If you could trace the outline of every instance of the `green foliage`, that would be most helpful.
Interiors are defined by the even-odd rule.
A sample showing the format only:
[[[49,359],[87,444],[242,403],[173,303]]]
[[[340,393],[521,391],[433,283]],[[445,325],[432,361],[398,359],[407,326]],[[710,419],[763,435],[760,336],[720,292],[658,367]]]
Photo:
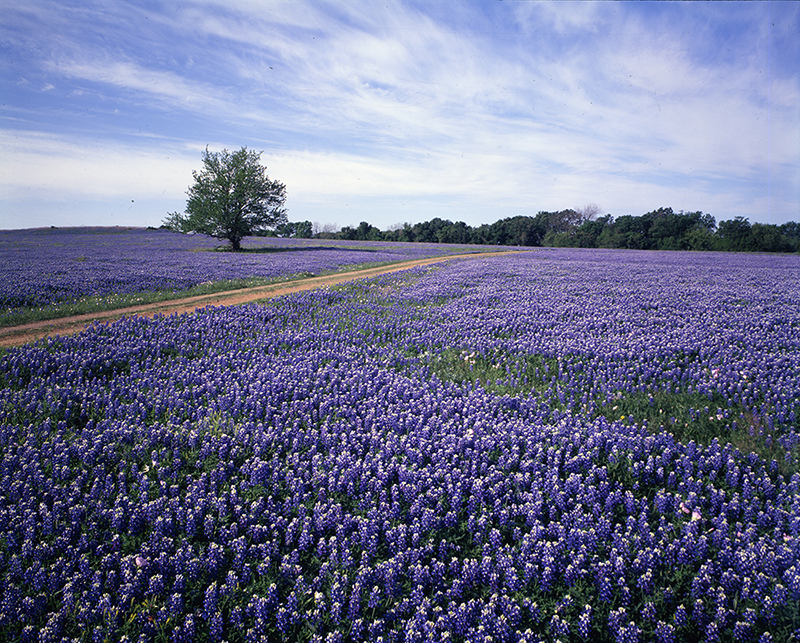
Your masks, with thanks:
[[[668,250],[786,252],[800,252],[800,224],[792,222],[779,226],[756,223],[751,225],[743,216],[717,224],[713,216],[700,212],[675,212],[670,208],[660,208],[640,216],[623,215],[615,219],[609,214],[595,218],[600,211],[598,206],[587,206],[579,210],[569,209],[556,212],[540,212],[535,216],[518,215],[474,228],[461,221],[454,222],[437,218],[412,225],[407,223],[382,232],[368,222],[361,222],[357,228],[346,226],[335,237],[350,240],[376,240],[412,242],[498,245]]]
[[[732,220],[719,222],[718,236],[725,249],[736,251],[754,250],[750,241],[751,233],[751,227],[749,221],[743,217],[739,216]]]
[[[540,392],[550,389],[552,383],[558,378],[560,360],[539,355],[513,356],[499,353],[485,356],[474,351],[446,349],[437,355],[427,357],[431,374],[436,375],[439,379],[461,383],[466,382],[479,383],[487,389],[498,394],[525,394],[535,391]]]
[[[244,146],[241,150],[231,153],[226,150],[216,153],[206,149],[203,155],[204,168],[202,172],[192,172],[196,183],[186,192],[189,196],[185,214],[171,213],[164,224],[182,232],[197,232],[220,239],[228,239],[234,252],[241,249],[241,240],[246,236],[254,235],[270,227],[286,222],[285,199],[285,186],[280,182],[270,180],[265,173],[266,168],[260,164],[260,153],[248,152]]]
[[[744,409],[740,404],[730,408],[727,402],[719,393],[710,398],[703,394],[650,388],[646,391],[613,394],[610,400],[599,401],[595,406],[593,412],[596,416],[602,415],[611,420],[620,420],[646,426],[655,431],[666,430],[673,433],[680,441],[687,442],[691,440],[703,444],[708,444],[715,438],[727,437],[734,419],[744,413]]]
[[[280,224],[276,227],[275,232],[278,237],[291,238],[313,238],[313,224],[309,221],[303,221],[301,222],[288,222]]]
[[[349,226],[344,227],[339,234],[339,238],[347,240],[368,240],[372,241],[381,240],[383,236],[380,230],[363,220],[356,229]]]

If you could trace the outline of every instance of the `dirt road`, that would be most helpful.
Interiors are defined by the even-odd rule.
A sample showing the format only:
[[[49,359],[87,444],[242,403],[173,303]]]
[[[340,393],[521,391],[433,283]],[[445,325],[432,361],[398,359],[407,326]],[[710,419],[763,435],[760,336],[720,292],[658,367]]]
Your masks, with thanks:
[[[208,306],[224,306],[240,304],[283,295],[380,275],[455,259],[478,258],[507,255],[525,251],[509,251],[460,254],[400,262],[383,266],[302,279],[256,287],[165,301],[161,302],[35,322],[0,329],[0,347],[19,346],[52,335],[70,335],[80,332],[96,321],[110,321],[134,315],[152,317],[159,314],[187,313]]]

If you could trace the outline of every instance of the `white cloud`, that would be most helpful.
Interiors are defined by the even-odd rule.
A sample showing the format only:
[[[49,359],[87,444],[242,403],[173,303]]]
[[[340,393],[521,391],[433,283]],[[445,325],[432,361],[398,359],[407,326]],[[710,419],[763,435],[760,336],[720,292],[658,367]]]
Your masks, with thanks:
[[[72,61],[59,63],[56,70],[65,76],[87,81],[109,85],[129,91],[148,95],[145,97],[133,98],[134,102],[158,98],[173,108],[185,109],[194,112],[223,112],[231,107],[230,102],[216,98],[217,93],[213,86],[185,79],[173,72],[166,72],[146,67],[135,63],[105,59],[95,60],[80,62]]]
[[[58,49],[42,55],[43,66],[17,75],[49,90],[41,105],[13,104],[39,134],[10,129],[1,135],[9,170],[0,179],[4,192],[38,189],[112,199],[133,187],[143,192],[182,197],[204,146],[265,149],[270,175],[284,181],[301,209],[325,203],[409,199],[491,212],[493,202],[509,208],[554,209],[596,200],[615,212],[668,205],[703,210],[703,203],[720,203],[755,218],[763,204],[752,190],[761,176],[771,176],[773,201],[786,218],[797,217],[789,195],[796,192],[800,142],[798,73],[777,73],[767,82],[760,51],[727,59],[701,57],[698,43],[714,38],[716,8],[658,5],[653,19],[638,5],[597,3],[463,3],[415,8],[405,3],[193,2],[161,13],[114,3],[70,12],[73,22],[54,37]],[[47,50],[47,35],[30,34],[31,50]],[[32,10],[44,24],[56,24],[42,13],[57,6],[42,4]],[[139,123],[154,136],[131,138]],[[81,18],[86,21],[86,38],[74,37]],[[418,213],[419,220],[436,216],[434,211]]]
[[[94,199],[99,198],[129,196],[136,198],[161,198],[185,192],[191,180],[191,171],[198,166],[199,152],[181,147],[155,143],[151,140],[123,145],[116,141],[89,141],[42,133],[28,132],[12,133],[0,130],[0,147],[3,151],[3,171],[0,175],[0,189],[6,199],[17,199],[32,192],[42,195],[87,195]]]

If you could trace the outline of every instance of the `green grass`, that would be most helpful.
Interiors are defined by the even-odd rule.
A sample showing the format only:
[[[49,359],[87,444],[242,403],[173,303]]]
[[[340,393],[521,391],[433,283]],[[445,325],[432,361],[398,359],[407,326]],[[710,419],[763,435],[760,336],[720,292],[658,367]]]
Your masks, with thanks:
[[[496,354],[483,356],[474,351],[445,348],[438,353],[421,356],[431,374],[445,381],[479,384],[496,395],[535,395],[544,399],[552,408],[571,411],[592,420],[602,416],[609,420],[642,426],[654,433],[667,431],[683,444],[692,441],[706,446],[715,439],[731,444],[744,453],[754,452],[768,463],[775,462],[780,472],[789,476],[800,471],[800,447],[788,452],[779,443],[780,427],[771,430],[762,425],[762,420],[741,404],[731,402],[718,392],[709,395],[689,391],[684,387],[675,390],[655,381],[643,391],[617,391],[610,394],[596,394],[590,399],[582,398],[580,391],[569,392],[563,371],[566,364],[580,363],[580,357],[568,355],[560,359],[539,354],[527,355]],[[579,368],[571,377],[582,377]],[[588,379],[584,384],[589,389]]]
[[[678,441],[685,443],[692,441],[702,445],[709,445],[714,439],[730,443],[744,453],[754,452],[768,463],[775,461],[780,472],[788,476],[800,471],[800,449],[796,448],[788,454],[778,441],[780,430],[772,430],[763,426],[759,418],[739,403],[730,403],[721,395],[716,393],[710,398],[703,394],[680,390],[675,392],[655,390],[647,392],[618,392],[612,401],[597,404],[592,415],[596,417],[603,415],[609,420],[618,420],[644,426],[653,432],[667,431],[673,434]]]
[[[553,376],[559,381],[560,370],[558,359],[539,355],[514,355],[498,353],[493,355],[482,355],[474,351],[447,348],[437,354],[426,357],[431,374],[444,381],[480,383],[489,391],[499,395],[511,395],[537,393],[543,393],[550,390]]]

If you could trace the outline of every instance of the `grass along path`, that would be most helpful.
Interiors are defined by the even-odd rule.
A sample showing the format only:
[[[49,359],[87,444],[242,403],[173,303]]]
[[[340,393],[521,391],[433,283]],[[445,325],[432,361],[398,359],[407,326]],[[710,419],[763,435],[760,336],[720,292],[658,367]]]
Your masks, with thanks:
[[[225,306],[241,304],[322,287],[335,285],[357,279],[368,278],[421,266],[457,259],[499,256],[532,251],[528,250],[512,250],[508,251],[482,252],[434,257],[405,261],[374,267],[274,283],[266,285],[186,297],[178,297],[158,302],[44,320],[0,328],[0,347],[19,346],[52,335],[70,335],[80,332],[93,323],[99,321],[111,321],[133,315],[152,317],[159,314],[190,313],[207,306]]]

